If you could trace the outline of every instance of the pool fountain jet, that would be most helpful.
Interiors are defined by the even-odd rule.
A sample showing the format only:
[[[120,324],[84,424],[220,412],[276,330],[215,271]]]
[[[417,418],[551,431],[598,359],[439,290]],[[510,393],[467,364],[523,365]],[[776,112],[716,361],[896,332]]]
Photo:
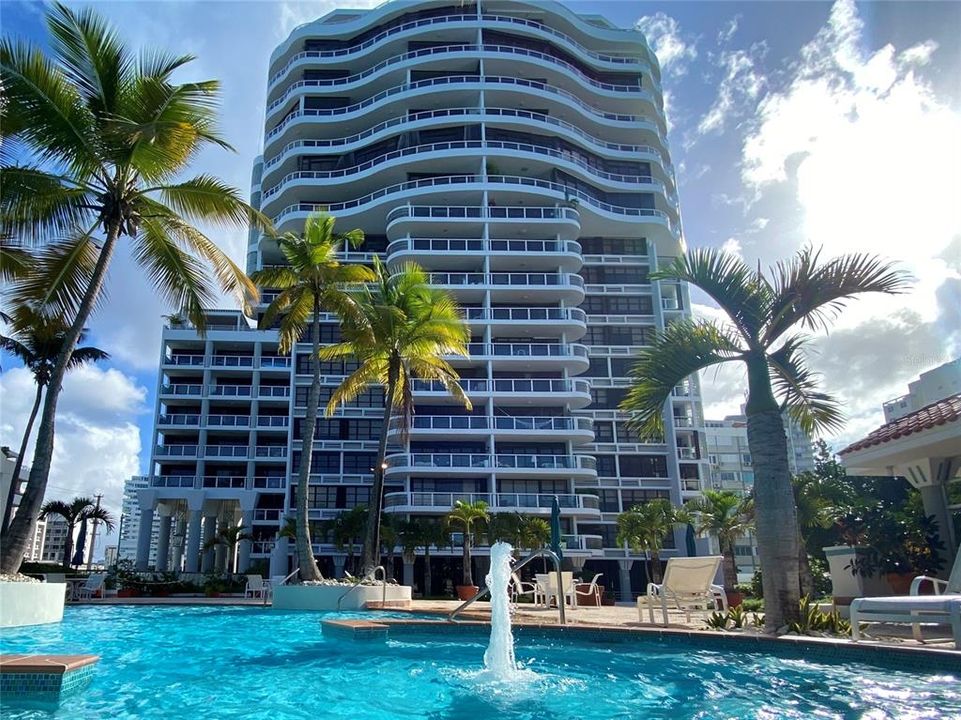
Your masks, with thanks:
[[[512,546],[504,542],[496,542],[490,549],[490,571],[485,580],[491,594],[491,630],[489,646],[484,655],[484,662],[487,672],[497,680],[508,680],[516,678],[520,672],[515,659],[510,613],[509,586],[511,578]]]

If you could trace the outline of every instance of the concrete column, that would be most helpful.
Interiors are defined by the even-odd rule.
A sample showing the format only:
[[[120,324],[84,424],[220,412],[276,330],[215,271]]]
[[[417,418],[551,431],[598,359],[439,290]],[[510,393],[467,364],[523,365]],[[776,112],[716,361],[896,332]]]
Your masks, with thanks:
[[[216,536],[217,526],[217,520],[216,516],[206,516],[203,520],[203,540],[204,544],[208,543]],[[203,551],[201,566],[201,572],[208,573],[212,571],[214,567],[215,555],[214,549],[212,547]]]
[[[618,560],[619,572],[619,600],[629,602],[633,600],[632,593],[630,571],[634,561],[632,560]]]
[[[179,573],[183,568],[184,554],[185,550],[184,543],[186,536],[186,522],[182,519],[178,519],[175,524],[174,528],[174,537],[180,539],[173,545],[173,555],[170,569]]]
[[[248,571],[250,564],[250,558],[252,547],[252,540],[248,539],[244,539],[239,542],[238,553],[238,572],[242,574]],[[244,510],[242,513],[242,526],[245,533],[251,534],[253,526],[253,510]]]
[[[415,558],[409,558],[405,556],[403,559],[403,585],[413,587],[414,583],[414,568]]]
[[[167,571],[169,566],[169,544],[171,532],[171,524],[172,518],[168,515],[161,515],[159,523],[158,543],[157,547],[156,566],[156,570],[160,572]]]
[[[136,570],[145,572],[148,568],[154,510],[152,506],[142,507],[140,511],[140,521],[137,547],[136,562]]]
[[[333,556],[334,568],[334,574],[336,579],[344,578],[344,573],[346,560],[346,556],[340,555]]]
[[[270,577],[280,576],[284,577],[290,572],[288,569],[288,548],[289,542],[288,538],[284,537],[276,540],[270,556]]]
[[[187,540],[185,570],[188,573],[197,573],[199,569],[199,558],[201,546],[202,520],[202,510],[198,510],[190,509],[187,531]]]
[[[230,572],[230,560],[233,559],[228,557],[228,547],[222,544],[217,544],[214,549],[214,566],[217,571],[225,573]],[[225,532],[228,524],[225,520],[219,524],[218,532]]]

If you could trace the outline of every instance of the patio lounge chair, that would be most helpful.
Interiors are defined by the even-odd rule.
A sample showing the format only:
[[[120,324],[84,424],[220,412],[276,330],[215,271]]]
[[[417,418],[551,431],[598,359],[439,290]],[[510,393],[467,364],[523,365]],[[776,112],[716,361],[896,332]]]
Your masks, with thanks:
[[[575,584],[573,576],[573,572],[561,572],[561,581],[563,588],[561,592],[558,591],[558,581],[556,571],[544,574],[539,574],[535,575],[538,586],[538,593],[543,597],[545,606],[550,607],[552,601],[558,600],[562,594],[564,598],[564,601],[572,607],[576,607],[576,596],[574,590]]]
[[[83,585],[76,590],[75,597],[76,600],[92,600],[94,595],[102,592],[106,578],[106,573],[91,574]]]
[[[265,584],[261,575],[247,575],[247,583],[245,589],[244,597],[257,598],[264,599],[269,589]]]
[[[511,572],[510,594],[512,602],[516,603],[519,598],[530,595],[534,603],[537,604],[540,597],[539,586],[536,582],[526,582],[521,580],[517,573]]]
[[[662,584],[648,583],[646,595],[638,597],[637,604],[640,622],[644,622],[643,610],[646,604],[648,610],[650,623],[655,624],[655,605],[659,605],[662,611],[663,627],[668,625],[668,603],[685,612],[688,623],[692,609],[704,610],[717,609],[727,612],[727,600],[723,592],[719,592],[713,581],[722,560],[722,556],[705,556],[703,557],[670,558],[667,563]]]
[[[869,598],[858,598],[852,601],[850,608],[850,618],[852,629],[852,639],[858,642],[861,638],[860,624],[872,622],[911,623],[914,638],[919,642],[924,642],[921,632],[920,623],[950,624],[956,649],[961,650],[961,551],[956,557],[951,573],[947,581],[925,576],[914,577],[908,596],[900,596]],[[918,595],[924,583],[930,583],[935,590],[935,595]]]

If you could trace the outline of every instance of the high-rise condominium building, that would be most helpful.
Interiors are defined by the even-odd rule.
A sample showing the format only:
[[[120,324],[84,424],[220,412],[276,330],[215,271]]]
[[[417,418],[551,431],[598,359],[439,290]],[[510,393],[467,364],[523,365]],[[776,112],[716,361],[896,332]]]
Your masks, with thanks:
[[[132,476],[125,481],[121,510],[123,520],[118,542],[117,553],[117,559],[132,561],[136,559],[141,523],[139,492],[150,487],[150,478],[146,476]],[[156,559],[159,530],[159,516],[154,515],[151,522],[151,536],[150,540],[148,565],[156,568]]]
[[[343,259],[368,264],[377,253],[392,267],[414,260],[430,271],[432,283],[456,294],[471,329],[470,359],[451,357],[474,409],[468,413],[434,383],[416,381],[414,421],[406,441],[391,427],[384,507],[390,517],[444,516],[457,499],[483,499],[494,512],[549,515],[552,497],[559,497],[567,558],[586,573],[604,572],[602,583],[628,594],[644,578],[640,562],[615,542],[617,513],[656,497],[678,503],[699,493],[706,468],[697,380],[677,386],[666,410],[666,441],[645,444],[629,433],[619,410],[633,357],[668,323],[690,312],[686,286],[650,279],[651,273],[683,252],[674,170],[670,161],[658,63],[643,35],[554,3],[495,0],[466,4],[448,1],[388,3],[370,11],[338,10],[294,30],[270,58],[263,157],[254,166],[252,202],[284,232],[300,232],[310,212],[331,212],[340,231],[361,228],[367,241]],[[267,558],[280,525],[292,515],[310,368],[307,344],[298,345],[292,359],[279,355],[276,332],[256,330],[237,312],[212,313],[206,339],[177,321],[165,330],[150,488],[141,494],[145,519],[159,509],[161,548],[179,506],[186,521],[185,569],[211,567],[210,553],[198,561],[203,540],[225,522],[243,523],[256,537],[239,548],[239,567]],[[310,492],[315,549],[327,573],[342,571],[345,551],[334,546],[319,522],[369,500],[384,399],[380,389],[371,389],[331,418],[317,421]],[[285,262],[274,241],[252,232],[246,261],[249,271]],[[455,574],[460,551],[434,550],[437,584]],[[353,365],[324,362],[322,404]],[[336,319],[323,316],[322,342],[338,340]],[[277,295],[265,287],[263,304]]]

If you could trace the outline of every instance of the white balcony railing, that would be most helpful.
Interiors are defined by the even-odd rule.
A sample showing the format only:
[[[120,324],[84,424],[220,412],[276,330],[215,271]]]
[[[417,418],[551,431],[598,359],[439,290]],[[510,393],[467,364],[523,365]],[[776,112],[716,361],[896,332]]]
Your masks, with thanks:
[[[158,425],[189,426],[199,426],[200,422],[200,414],[183,414],[175,413],[173,414],[161,414],[158,418]]]
[[[195,444],[177,444],[175,445],[164,445],[156,446],[154,454],[159,457],[197,457],[198,446]]]
[[[401,507],[416,507],[442,510],[449,509],[458,501],[470,502],[481,501],[485,502],[493,512],[504,511],[545,510],[549,512],[555,496],[562,510],[599,510],[599,499],[596,495],[574,494],[504,493],[450,493],[428,492],[398,492],[385,494],[384,508]]]
[[[575,322],[581,324],[587,324],[587,315],[579,308],[543,307],[522,307],[510,308],[499,307],[495,308],[464,308],[464,314],[467,321],[490,322],[517,322],[530,323],[553,322]]]
[[[237,368],[253,368],[254,362],[254,356],[213,355],[211,359],[211,367]]]
[[[193,488],[196,480],[194,476],[178,475],[166,475],[162,476],[155,476],[150,479],[150,483],[151,487],[169,488]]]
[[[202,487],[212,489],[245,489],[246,485],[246,476],[204,476],[202,479]]]
[[[415,415],[411,421],[410,428],[417,430],[488,430],[492,428],[498,430],[551,432],[570,431],[592,431],[592,422],[590,418],[580,417],[501,416],[491,418],[479,415],[444,416],[438,415]],[[400,419],[395,418],[391,424],[392,429],[399,428]]]
[[[454,206],[429,206],[407,205],[394,208],[387,215],[387,224],[400,218],[448,220],[455,219],[471,219],[488,220],[492,219],[531,220],[568,220],[579,221],[579,212],[573,208],[555,207],[528,207],[516,206],[512,207]],[[471,178],[470,182],[479,182],[481,178],[474,176],[452,176]],[[445,178],[429,178],[426,180],[442,180]]]
[[[496,343],[468,343],[469,354],[473,357],[489,356],[493,357],[532,358],[588,358],[588,350],[586,346],[574,343]]]
[[[289,426],[289,417],[283,416],[257,415],[257,428],[285,428]]]
[[[245,428],[250,427],[251,416],[247,415],[207,415],[207,427],[240,427]]]
[[[285,477],[279,476],[255,476],[253,479],[253,488],[258,489],[283,490],[287,488],[287,481]]]
[[[386,461],[388,469],[399,467],[431,468],[481,469],[490,468],[536,470],[596,470],[595,458],[584,455],[533,455],[499,454],[492,455],[473,453],[412,453],[387,456]]]
[[[261,385],[258,390],[258,397],[279,397],[284,398],[290,396],[290,386],[267,386]]]
[[[164,359],[164,364],[166,365],[182,367],[184,366],[191,367],[203,367],[205,363],[204,355],[187,355],[175,354]]]
[[[202,396],[203,392],[203,385],[199,384],[186,384],[177,383],[173,384],[166,384],[161,387],[161,394],[185,396]]]
[[[255,449],[255,456],[258,458],[263,458],[282,459],[287,457],[288,449],[286,446],[266,446],[258,445]]]
[[[571,273],[506,273],[502,272],[488,273],[460,272],[433,272],[429,274],[431,284],[436,285],[459,287],[471,286],[518,287],[529,289],[540,287],[559,287],[568,286],[576,288],[583,288],[584,282],[582,276]]]
[[[291,357],[271,356],[262,356],[260,360],[260,368],[276,368],[281,369],[291,367]],[[263,293],[262,295],[262,301],[263,299]]]
[[[208,386],[209,395],[216,397],[250,397],[252,393],[252,386],[248,385],[232,385],[223,384],[219,385],[212,385]]]
[[[233,458],[247,458],[249,453],[248,445],[206,445],[203,454],[208,457]]]

